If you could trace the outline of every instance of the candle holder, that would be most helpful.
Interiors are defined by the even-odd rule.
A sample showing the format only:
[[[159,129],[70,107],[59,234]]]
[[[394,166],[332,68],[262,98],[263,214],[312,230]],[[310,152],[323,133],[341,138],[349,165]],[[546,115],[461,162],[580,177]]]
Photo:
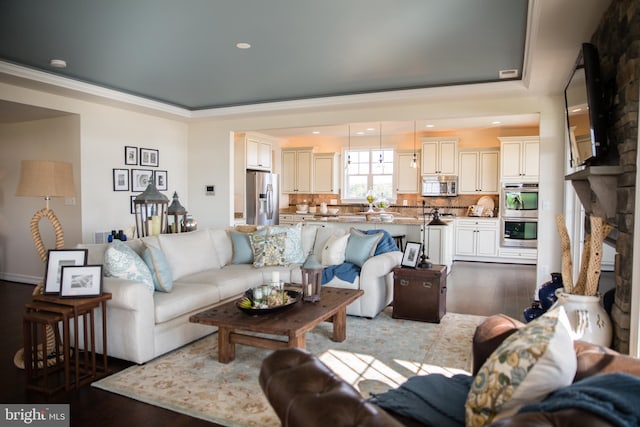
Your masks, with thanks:
[[[322,272],[324,267],[320,264],[311,251],[301,268],[302,276],[302,297],[304,301],[312,302],[316,302],[320,301],[321,288],[322,284]]]

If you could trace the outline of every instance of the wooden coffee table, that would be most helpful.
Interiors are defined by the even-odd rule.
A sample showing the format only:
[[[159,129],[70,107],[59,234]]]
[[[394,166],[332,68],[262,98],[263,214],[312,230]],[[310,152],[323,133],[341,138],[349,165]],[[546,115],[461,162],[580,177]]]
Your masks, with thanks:
[[[218,326],[218,341],[219,363],[229,363],[235,359],[235,345],[239,344],[268,349],[276,349],[288,347],[305,348],[306,344],[305,334],[323,321],[333,322],[333,341],[341,342],[346,339],[346,307],[365,293],[361,290],[344,289],[322,286],[320,302],[315,303],[300,301],[284,311],[259,315],[250,315],[243,312],[236,306],[236,300],[221,305],[191,316],[189,322]],[[255,336],[256,333],[271,335],[276,337]],[[297,287],[287,286],[287,289],[295,289]]]

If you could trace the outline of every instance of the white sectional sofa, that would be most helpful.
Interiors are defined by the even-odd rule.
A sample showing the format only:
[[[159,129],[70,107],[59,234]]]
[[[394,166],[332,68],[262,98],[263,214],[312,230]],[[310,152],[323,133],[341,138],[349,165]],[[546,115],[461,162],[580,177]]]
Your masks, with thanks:
[[[233,263],[237,256],[230,233],[233,229],[220,227],[179,234],[166,234],[127,241],[126,245],[141,256],[146,247],[153,247],[162,252],[172,278],[172,289],[168,292],[153,291],[145,281],[104,276],[103,291],[112,293],[112,298],[107,305],[107,355],[141,364],[213,332],[216,328],[188,322],[189,317],[198,312],[238,297],[247,289],[271,281],[272,271],[278,271],[282,282],[301,283],[300,263],[257,268],[251,263]],[[352,283],[335,277],[327,285],[345,288],[361,288],[365,294],[347,307],[347,314],[373,318],[392,301],[393,282],[391,270],[401,263],[402,253],[397,250],[369,257],[363,264],[358,277]],[[297,248],[307,255],[312,249],[320,261],[330,236],[344,234],[344,229],[306,225],[300,229],[301,247]],[[103,264],[110,244],[82,244],[77,247],[88,249],[88,264]],[[98,352],[102,352],[102,318],[99,312],[96,316],[96,346]]]

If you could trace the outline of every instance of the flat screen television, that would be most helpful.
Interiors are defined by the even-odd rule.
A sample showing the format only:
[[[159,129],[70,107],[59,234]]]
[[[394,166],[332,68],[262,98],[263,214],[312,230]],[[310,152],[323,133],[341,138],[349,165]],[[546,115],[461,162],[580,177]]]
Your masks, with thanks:
[[[567,123],[571,157],[571,166],[605,164],[609,149],[609,145],[607,137],[607,109],[600,71],[599,57],[596,47],[589,43],[583,43],[568,83],[565,89],[565,99]]]

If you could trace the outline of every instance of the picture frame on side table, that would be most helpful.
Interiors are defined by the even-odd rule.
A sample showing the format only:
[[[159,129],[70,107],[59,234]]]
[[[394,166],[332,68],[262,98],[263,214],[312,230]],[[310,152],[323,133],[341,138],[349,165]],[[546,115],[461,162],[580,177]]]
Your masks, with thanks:
[[[87,249],[61,249],[57,250],[48,250],[47,263],[45,273],[43,294],[58,295],[60,291],[62,268],[66,266],[84,266],[86,263],[88,251]]]
[[[401,266],[406,267],[412,268],[416,268],[421,254],[422,244],[418,242],[407,242],[403,255]]]
[[[125,146],[125,165],[138,165],[138,148],[133,146]]]
[[[129,191],[130,187],[129,182],[130,182],[129,173],[129,169],[119,169],[113,168],[113,191]]]
[[[154,172],[154,176],[155,184],[158,190],[161,191],[166,191],[168,188],[168,184],[167,180],[168,176],[168,172],[165,170],[157,170],[155,171]]]
[[[135,192],[143,192],[152,181],[153,177],[153,170],[141,169],[131,169],[131,180],[132,184],[130,189]]]
[[[159,150],[155,149],[140,148],[140,166],[157,167],[159,166]]]
[[[102,293],[102,265],[86,265],[82,266],[63,266],[61,273],[61,280],[60,297],[73,297],[78,298],[100,296]]]

